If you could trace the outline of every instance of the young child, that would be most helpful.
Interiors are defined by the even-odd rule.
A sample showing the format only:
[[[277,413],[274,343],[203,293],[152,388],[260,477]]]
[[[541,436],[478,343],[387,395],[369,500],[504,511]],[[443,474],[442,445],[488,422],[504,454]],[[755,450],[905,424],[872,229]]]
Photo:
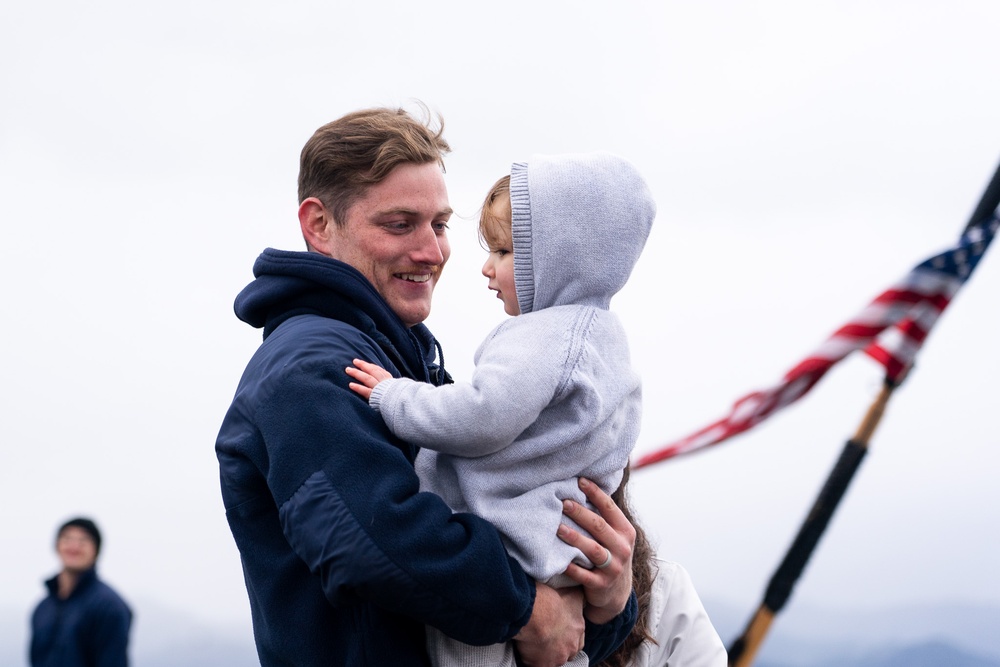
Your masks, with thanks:
[[[640,429],[641,381],[631,369],[625,332],[617,317],[608,311],[610,299],[624,286],[646,241],[656,208],[645,182],[631,164],[613,155],[599,153],[533,157],[529,163],[514,163],[510,175],[495,183],[482,208],[479,231],[491,252],[482,270],[510,318],[495,328],[477,350],[471,382],[438,386],[392,377],[384,369],[358,359],[348,371],[352,389],[367,399],[397,436],[424,448],[415,462],[422,489],[440,495],[455,512],[472,512],[492,522],[502,534],[508,551],[534,579],[556,587],[575,585],[563,572],[574,561],[586,567],[608,567],[610,561],[592,564],[581,552],[557,539],[564,498],[586,503],[576,479],[585,476],[610,494],[617,488]],[[428,627],[428,647],[436,665],[514,665],[513,650],[509,645],[478,647],[462,645]],[[587,656],[581,652],[569,665],[587,665]]]

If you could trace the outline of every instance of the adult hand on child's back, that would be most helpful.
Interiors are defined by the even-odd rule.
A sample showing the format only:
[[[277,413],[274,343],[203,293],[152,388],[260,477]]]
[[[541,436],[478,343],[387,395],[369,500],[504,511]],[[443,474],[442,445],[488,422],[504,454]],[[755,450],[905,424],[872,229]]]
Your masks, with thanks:
[[[592,623],[601,624],[609,622],[624,610],[632,591],[632,557],[636,536],[635,530],[612,499],[590,480],[580,478],[579,486],[600,514],[594,512],[571,500],[564,501],[564,513],[591,534],[593,540],[565,525],[560,525],[558,535],[565,542],[580,549],[595,565],[594,569],[588,569],[572,563],[565,573],[584,588],[587,603],[584,614]]]

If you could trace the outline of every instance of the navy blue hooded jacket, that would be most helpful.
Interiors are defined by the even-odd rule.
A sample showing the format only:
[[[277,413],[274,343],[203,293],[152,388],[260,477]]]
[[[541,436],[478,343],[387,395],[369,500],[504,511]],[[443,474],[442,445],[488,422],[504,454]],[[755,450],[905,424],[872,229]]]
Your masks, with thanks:
[[[535,585],[506,553],[493,526],[473,514],[453,514],[439,497],[420,491],[413,467],[417,448],[394,437],[368,403],[349,389],[345,368],[357,357],[378,363],[395,375],[438,384],[449,380],[441,367],[434,364],[437,343],[423,324],[406,328],[361,273],[345,264],[316,253],[265,250],[254,265],[255,280],[236,299],[237,317],[264,330],[264,341],[249,363],[219,433],[216,448],[227,517],[242,559],[261,665],[365,665],[427,665],[423,625],[427,623],[470,645],[508,641],[530,619]],[[612,624],[588,628],[588,656],[604,657],[628,634],[636,615],[633,598],[627,610]]]
[[[66,599],[58,598],[58,576],[45,581],[49,595],[39,603],[32,616],[32,635],[30,649],[31,667],[128,667],[127,648],[132,615],[128,606],[114,590],[98,579],[93,568],[81,574],[76,586]]]

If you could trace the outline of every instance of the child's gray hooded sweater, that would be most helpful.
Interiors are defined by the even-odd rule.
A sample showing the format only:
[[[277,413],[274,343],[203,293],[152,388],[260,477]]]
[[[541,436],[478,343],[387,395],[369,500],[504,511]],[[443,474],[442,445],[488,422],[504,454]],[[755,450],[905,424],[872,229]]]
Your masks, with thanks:
[[[504,536],[509,553],[538,581],[549,581],[573,560],[590,566],[581,552],[556,538],[564,497],[586,503],[576,478],[586,476],[611,494],[618,486],[640,427],[641,391],[639,378],[631,369],[626,335],[617,317],[608,310],[610,299],[624,286],[642,250],[656,212],[647,185],[631,164],[611,154],[597,154],[533,157],[528,164],[514,163],[511,174],[512,229],[516,293],[522,314],[504,321],[488,336],[475,354],[476,369],[470,382],[438,387],[401,378],[379,382],[370,399],[394,434],[423,448],[416,461],[422,489],[440,495],[456,511],[474,513],[492,522]]]

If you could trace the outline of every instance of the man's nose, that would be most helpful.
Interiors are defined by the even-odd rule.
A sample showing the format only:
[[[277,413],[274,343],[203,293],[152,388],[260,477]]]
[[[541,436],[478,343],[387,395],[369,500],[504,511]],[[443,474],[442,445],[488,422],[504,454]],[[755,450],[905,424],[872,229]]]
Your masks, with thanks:
[[[444,259],[444,253],[442,248],[442,244],[444,237],[440,235],[430,226],[425,226],[419,231],[414,240],[415,246],[411,253],[412,259],[418,263],[433,265],[438,265],[443,263]]]

